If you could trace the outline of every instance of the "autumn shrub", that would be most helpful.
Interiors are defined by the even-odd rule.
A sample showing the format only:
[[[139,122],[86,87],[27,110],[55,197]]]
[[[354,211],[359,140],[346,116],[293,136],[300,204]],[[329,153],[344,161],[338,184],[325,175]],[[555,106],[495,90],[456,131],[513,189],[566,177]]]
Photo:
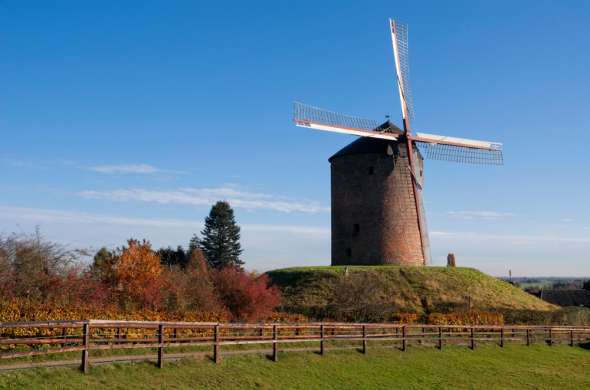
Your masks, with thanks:
[[[269,288],[269,282],[267,274],[259,275],[255,273],[247,272],[235,267],[227,267],[215,272],[214,277],[215,285],[221,301],[231,314],[232,318],[237,321],[255,321],[269,317],[280,303],[280,294],[278,288],[273,286]]]
[[[115,274],[117,289],[128,302],[124,303],[135,303],[142,307],[155,308],[159,308],[162,300],[163,290],[166,289],[168,280],[162,276],[162,268],[160,264],[160,259],[156,252],[152,250],[150,242],[145,240],[141,241],[130,239],[127,247],[122,248],[115,270]]]
[[[495,312],[473,311],[465,311],[463,312],[439,313],[432,313],[427,316],[426,321],[427,324],[440,325],[504,325],[504,316],[500,313]]]
[[[8,250],[2,245],[0,248],[0,298],[8,298],[13,296],[14,290],[14,280],[12,276],[11,267]]]
[[[224,320],[251,321],[263,320],[271,316],[281,301],[277,287],[269,287],[267,276],[246,272],[238,268],[227,268],[220,270],[211,270],[201,250],[195,247],[185,263],[162,266],[160,256],[146,240],[129,240],[126,246],[112,250],[102,248],[96,254],[90,266],[84,266],[80,261],[80,253],[46,241],[39,234],[31,236],[18,236],[0,237],[0,321],[78,320],[83,319],[130,319],[153,320],[208,321],[215,318]]]
[[[142,309],[135,309],[131,311],[126,311],[116,306],[106,306],[102,307],[86,305],[75,306],[71,305],[61,307],[54,304],[48,304],[32,303],[23,297],[0,301],[0,323],[5,322],[65,320],[83,320],[94,319],[140,321],[176,321],[199,322],[228,322],[230,317],[225,313],[197,311],[193,312],[176,312]],[[61,328],[4,328],[0,327],[0,337],[27,336],[61,336]],[[125,332],[127,338],[140,338],[153,334],[153,330],[130,329]],[[69,329],[68,334],[80,333],[75,329]],[[187,332],[195,334],[197,330]],[[99,329],[94,332],[101,332]]]
[[[394,323],[405,324],[413,324],[417,323],[420,319],[419,315],[415,313],[395,313],[392,319]]]
[[[165,307],[169,310],[180,312],[202,311],[209,312],[217,312],[221,313],[226,311],[215,288],[211,272],[203,254],[199,249],[194,249],[185,268],[173,267],[163,273],[168,280],[167,289],[165,293]]]
[[[293,313],[279,312],[274,312],[265,319],[264,318],[265,322],[270,322],[275,323],[273,322],[288,323],[303,323],[310,322],[310,319],[306,316],[302,314]]]
[[[70,306],[77,307],[84,306],[94,308],[98,308],[110,305],[112,294],[110,288],[94,278],[87,272],[80,267],[76,267],[67,271],[58,281],[56,285],[60,292],[54,294],[53,299],[44,301],[45,304],[57,307],[65,307]]]

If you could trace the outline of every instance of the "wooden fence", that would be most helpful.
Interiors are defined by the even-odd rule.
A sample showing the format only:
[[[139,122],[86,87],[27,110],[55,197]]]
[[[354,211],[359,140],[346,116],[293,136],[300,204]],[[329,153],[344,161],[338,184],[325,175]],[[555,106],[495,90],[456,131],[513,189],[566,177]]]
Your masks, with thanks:
[[[481,344],[496,344],[501,347],[508,343],[527,345],[538,343],[550,345],[567,343],[571,346],[590,342],[590,327],[546,326],[489,326],[411,325],[380,323],[310,323],[288,324],[280,323],[262,324],[210,323],[87,320],[83,321],[55,321],[0,323],[0,370],[46,366],[79,365],[84,374],[88,372],[90,363],[97,363],[154,359],[153,354],[90,358],[90,351],[137,349],[151,349],[156,353],[156,365],[162,368],[166,359],[176,359],[196,354],[195,352],[175,353],[164,353],[176,347],[202,347],[209,351],[200,351],[201,356],[211,354],[214,362],[220,362],[223,354],[270,352],[270,358],[277,362],[279,347],[282,352],[316,350],[322,355],[328,349],[357,348],[366,354],[370,343],[376,347],[395,347],[405,351],[409,345],[434,346],[441,349],[446,345],[465,345],[472,349]],[[82,355],[79,360],[24,362],[18,358],[78,352]],[[257,345],[265,345],[266,349],[251,349]],[[303,348],[292,348],[298,344],[303,344]]]

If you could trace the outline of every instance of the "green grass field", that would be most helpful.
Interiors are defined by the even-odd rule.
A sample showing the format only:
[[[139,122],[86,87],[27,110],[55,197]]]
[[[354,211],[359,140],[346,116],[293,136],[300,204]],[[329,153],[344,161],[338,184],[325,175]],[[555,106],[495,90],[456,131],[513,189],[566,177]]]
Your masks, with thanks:
[[[177,362],[167,362],[162,370],[149,363],[129,364],[122,363],[93,367],[88,375],[81,374],[77,369],[67,368],[40,369],[0,373],[0,389],[96,389],[100,388],[117,389],[248,389],[252,388],[271,389],[344,389],[348,388],[459,389],[506,389],[510,388],[553,389],[577,389],[590,388],[590,351],[576,346],[530,346],[511,346],[503,348],[495,346],[482,346],[473,351],[463,347],[447,347],[441,351],[431,348],[410,347],[406,352],[390,349],[369,349],[367,356],[355,351],[330,351],[324,356],[309,352],[297,353],[280,353],[278,362],[272,362],[261,355],[236,356],[226,357],[219,366],[208,360],[196,360],[188,359]]]

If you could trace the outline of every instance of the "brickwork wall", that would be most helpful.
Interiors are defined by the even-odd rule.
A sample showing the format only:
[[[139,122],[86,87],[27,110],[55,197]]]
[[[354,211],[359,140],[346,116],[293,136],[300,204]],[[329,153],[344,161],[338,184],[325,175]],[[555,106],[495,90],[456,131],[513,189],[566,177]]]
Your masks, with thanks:
[[[386,154],[386,145],[381,153],[345,155],[334,158],[331,163],[332,221],[332,265],[369,265],[392,264],[422,265],[424,260],[423,256],[406,150],[406,143],[392,143],[393,156]],[[419,154],[415,152],[418,175],[423,174],[423,162]]]

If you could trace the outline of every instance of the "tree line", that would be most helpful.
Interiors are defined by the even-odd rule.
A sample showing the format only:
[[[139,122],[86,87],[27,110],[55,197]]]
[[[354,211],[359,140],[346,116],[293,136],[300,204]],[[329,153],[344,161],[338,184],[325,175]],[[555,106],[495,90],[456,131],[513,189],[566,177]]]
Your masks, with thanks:
[[[197,233],[192,236],[186,250],[180,245],[175,249],[169,247],[157,249],[161,264],[170,268],[177,266],[186,268],[194,251],[201,251],[208,265],[216,270],[226,267],[234,267],[241,268],[244,264],[241,255],[243,251],[240,242],[240,227],[236,224],[234,213],[228,202],[220,201],[215,204],[206,218],[204,228],[200,237]],[[96,253],[94,261],[95,265],[99,267],[112,256],[114,251],[110,251],[104,247]]]
[[[130,312],[145,309],[179,313],[200,312],[215,313],[234,320],[245,321],[259,320],[271,315],[280,302],[280,296],[276,287],[269,286],[268,276],[244,271],[240,241],[240,229],[235,220],[233,211],[227,202],[217,202],[211,209],[201,235],[193,235],[186,250],[182,247],[153,249],[148,240],[129,239],[125,245],[114,249],[103,247],[95,253],[91,264],[83,264],[80,259],[88,253],[78,250],[72,250],[56,243],[45,240],[40,234],[0,236],[0,299],[59,307],[74,306],[114,307]]]

